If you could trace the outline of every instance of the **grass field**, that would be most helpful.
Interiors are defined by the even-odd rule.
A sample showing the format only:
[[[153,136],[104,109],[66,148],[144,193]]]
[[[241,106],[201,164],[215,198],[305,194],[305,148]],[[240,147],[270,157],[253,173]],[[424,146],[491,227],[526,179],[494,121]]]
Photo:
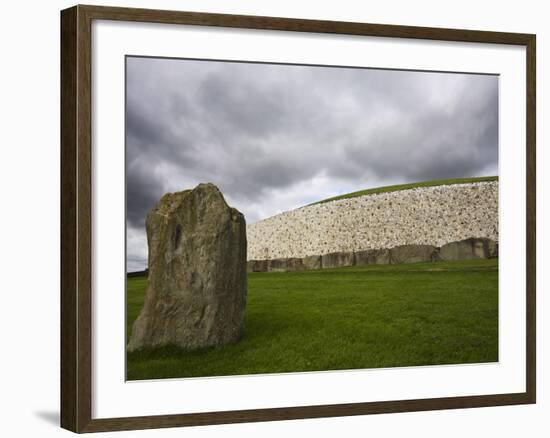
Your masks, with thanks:
[[[498,181],[498,176],[487,176],[485,177],[459,178],[435,180],[404,184],[380,187],[363,190],[341,195],[316,202],[310,205],[325,203],[337,200],[350,198],[367,195],[405,190],[409,189],[447,185],[483,182]]]
[[[188,353],[172,347],[134,352],[127,356],[127,379],[132,380],[158,378],[229,375],[444,364],[492,362],[498,360],[498,259],[357,267],[290,273],[249,273],[245,336],[237,345]],[[146,286],[146,278],[129,278],[127,294],[127,334],[142,307]]]

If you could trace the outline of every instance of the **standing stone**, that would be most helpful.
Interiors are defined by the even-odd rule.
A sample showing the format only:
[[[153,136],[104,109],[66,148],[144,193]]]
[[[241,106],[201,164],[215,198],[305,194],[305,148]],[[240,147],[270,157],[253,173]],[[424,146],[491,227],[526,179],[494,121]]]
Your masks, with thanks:
[[[166,194],[148,214],[146,220],[147,235],[149,250],[149,267],[148,286],[144,307],[134,324],[128,347],[129,351],[150,347],[173,345],[189,350],[213,346],[220,346],[238,341],[243,334],[247,289],[246,252],[247,248],[245,218],[239,211],[228,206],[221,192],[212,184],[200,184],[192,190]]]

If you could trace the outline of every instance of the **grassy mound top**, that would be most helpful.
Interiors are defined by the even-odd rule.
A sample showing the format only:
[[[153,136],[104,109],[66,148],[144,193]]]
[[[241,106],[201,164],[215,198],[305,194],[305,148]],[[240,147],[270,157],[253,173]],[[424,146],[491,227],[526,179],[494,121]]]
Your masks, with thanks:
[[[488,176],[484,177],[458,178],[436,180],[403,184],[380,187],[363,190],[358,191],[325,199],[309,205],[325,203],[337,200],[345,199],[367,195],[391,192],[417,188],[470,183],[485,182],[498,181],[498,176]]]

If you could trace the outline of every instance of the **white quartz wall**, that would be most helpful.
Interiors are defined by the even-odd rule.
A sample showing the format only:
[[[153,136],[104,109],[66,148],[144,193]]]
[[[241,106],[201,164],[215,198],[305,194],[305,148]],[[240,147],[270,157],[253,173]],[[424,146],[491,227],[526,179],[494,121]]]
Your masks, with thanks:
[[[386,193],[369,195],[308,206],[282,213],[247,226],[248,260],[256,260],[321,255],[333,252],[387,248],[407,244],[427,244],[438,246],[472,237],[484,237],[498,241],[498,182],[483,182],[422,188]]]

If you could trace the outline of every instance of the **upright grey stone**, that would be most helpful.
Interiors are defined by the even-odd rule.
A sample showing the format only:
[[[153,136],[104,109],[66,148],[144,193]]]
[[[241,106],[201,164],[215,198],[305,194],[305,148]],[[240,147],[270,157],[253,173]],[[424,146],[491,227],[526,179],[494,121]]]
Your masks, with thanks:
[[[148,285],[144,307],[134,324],[128,347],[129,351],[147,347],[174,345],[187,349],[195,349],[213,346],[220,346],[238,341],[243,334],[247,290],[246,239],[246,228],[244,216],[237,210],[228,206],[221,192],[212,184],[200,184],[193,189],[164,195],[147,216],[146,223],[149,252],[149,268]]]

